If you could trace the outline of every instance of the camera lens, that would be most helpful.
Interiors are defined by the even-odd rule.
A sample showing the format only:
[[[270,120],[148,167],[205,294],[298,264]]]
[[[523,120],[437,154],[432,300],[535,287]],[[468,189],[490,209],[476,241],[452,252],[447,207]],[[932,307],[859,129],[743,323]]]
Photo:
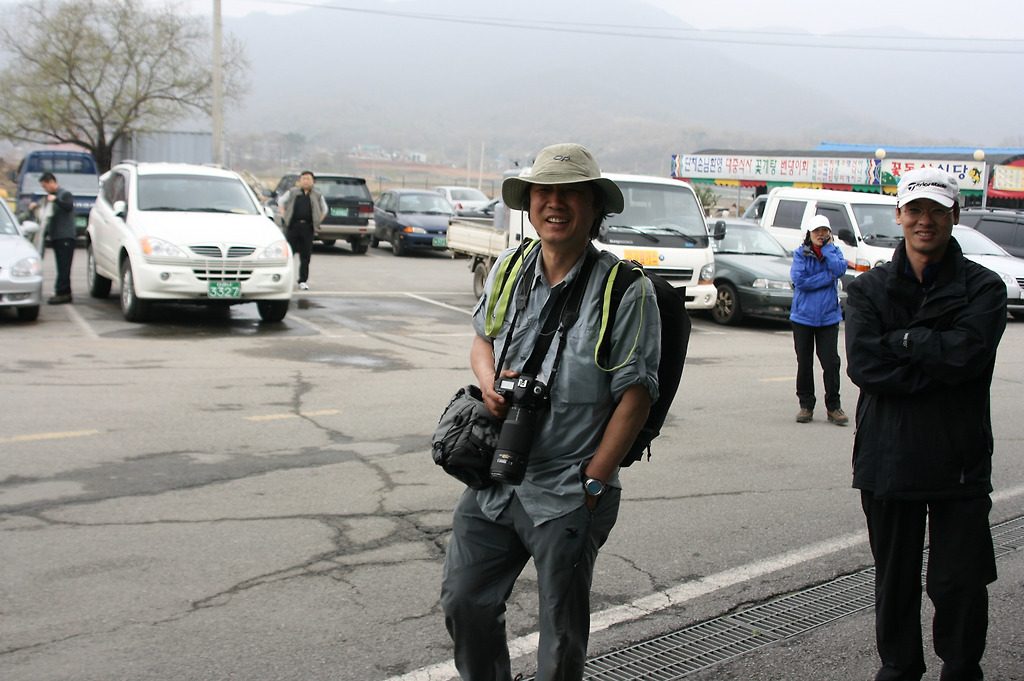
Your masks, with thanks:
[[[538,413],[533,409],[515,405],[510,408],[501,431],[490,469],[490,475],[493,480],[512,485],[520,485],[524,478]]]

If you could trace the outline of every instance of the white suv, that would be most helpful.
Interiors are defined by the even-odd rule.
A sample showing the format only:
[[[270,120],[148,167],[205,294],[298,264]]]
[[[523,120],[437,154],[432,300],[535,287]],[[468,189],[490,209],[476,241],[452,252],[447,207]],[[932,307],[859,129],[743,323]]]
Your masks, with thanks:
[[[185,164],[125,162],[114,167],[101,178],[100,194],[89,217],[87,278],[90,295],[96,298],[108,297],[113,279],[120,281],[122,313],[127,321],[144,321],[155,302],[182,302],[212,305],[230,305],[255,302],[263,321],[280,322],[287,313],[295,279],[291,250],[279,229],[265,213],[249,186],[234,172],[211,167]]]

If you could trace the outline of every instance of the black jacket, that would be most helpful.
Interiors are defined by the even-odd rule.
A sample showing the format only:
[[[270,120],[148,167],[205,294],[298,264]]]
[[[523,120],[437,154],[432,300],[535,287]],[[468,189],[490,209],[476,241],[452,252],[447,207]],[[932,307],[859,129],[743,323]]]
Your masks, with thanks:
[[[64,239],[75,239],[77,233],[75,224],[73,195],[66,189],[58,187],[52,206],[48,226],[48,232],[51,240]],[[48,200],[44,195],[42,201]]]
[[[853,463],[855,488],[872,491],[877,498],[927,500],[983,496],[991,492],[991,458],[993,447],[989,396],[997,346],[1006,325],[1006,287],[998,275],[964,257],[956,240],[952,238],[933,287],[927,293],[913,275],[906,274],[905,244],[898,245],[891,262],[858,276],[848,287],[845,330],[849,377],[862,389],[857,407]]]

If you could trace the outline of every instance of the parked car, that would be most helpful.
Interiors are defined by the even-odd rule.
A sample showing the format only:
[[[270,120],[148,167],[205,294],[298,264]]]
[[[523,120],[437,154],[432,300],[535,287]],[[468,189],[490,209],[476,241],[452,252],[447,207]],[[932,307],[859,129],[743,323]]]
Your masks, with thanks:
[[[1015,319],[1024,319],[1024,259],[1015,257],[983,234],[968,227],[954,226],[953,234],[967,258],[993,271],[1002,278],[1007,288],[1007,310]]]
[[[492,199],[482,206],[478,208],[467,210],[465,210],[458,214],[459,217],[477,218],[484,219],[493,219],[496,207],[496,205],[502,200],[499,198]]]
[[[291,250],[280,230],[266,216],[252,190],[236,173],[212,167],[186,164],[125,162],[114,167],[101,178],[101,193],[91,213],[87,233],[87,272],[89,293],[96,298],[108,297],[113,279],[119,281],[121,309],[127,321],[145,321],[154,303],[171,301],[210,305],[231,305],[256,302],[261,319],[273,323],[285,318],[296,277]]]
[[[959,225],[974,228],[999,245],[1013,256],[1024,257],[1024,210],[1001,209],[963,208],[960,214]]]
[[[328,213],[313,237],[328,246],[333,246],[340,238],[348,241],[354,254],[366,253],[372,234],[373,200],[364,178],[339,174],[316,173],[315,178],[315,188],[323,194],[328,207]],[[278,208],[278,199],[298,183],[300,173],[290,173],[283,176],[265,202],[278,226],[284,229],[283,221]]]
[[[725,237],[713,243],[715,267],[714,283],[717,290],[717,297],[711,312],[715,322],[733,326],[749,316],[784,320],[788,319],[793,297],[793,288],[790,276],[793,257],[772,235],[755,223],[742,218],[713,220],[716,230],[721,223],[725,223]]]
[[[99,175],[95,159],[90,152],[47,148],[28,152],[15,171],[10,174],[17,185],[16,193],[18,212],[23,215],[28,212],[28,206],[34,202],[46,207],[41,201],[47,194],[39,182],[39,177],[46,172],[53,172],[59,185],[72,193],[74,202],[74,219],[77,237],[85,236],[89,214],[95,202],[98,191]],[[42,225],[47,215],[37,208],[35,219]]]
[[[379,196],[374,207],[375,232],[370,245],[376,248],[380,242],[390,242],[395,256],[402,256],[412,249],[424,249],[443,250],[447,248],[447,228],[453,216],[452,206],[444,197],[433,191],[409,189],[395,189],[386,191]]]
[[[29,221],[20,224],[11,211],[6,201],[0,201],[0,274],[0,308],[14,308],[21,321],[33,321],[38,318],[42,297],[43,278],[41,257],[39,252],[29,239],[40,231],[39,224]]]
[[[433,189],[447,199],[452,206],[456,215],[464,216],[469,211],[478,210],[491,201],[483,192],[473,188],[458,186],[440,186]]]

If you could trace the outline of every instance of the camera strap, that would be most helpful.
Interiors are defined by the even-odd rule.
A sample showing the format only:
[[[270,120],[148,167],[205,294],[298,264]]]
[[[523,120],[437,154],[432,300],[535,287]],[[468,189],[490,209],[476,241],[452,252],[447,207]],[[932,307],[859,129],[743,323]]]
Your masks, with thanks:
[[[536,376],[548,352],[551,343],[557,329],[559,338],[555,357],[547,383],[552,387],[559,366],[568,330],[578,321],[582,301],[596,257],[596,251],[592,245],[588,245],[581,268],[572,282],[560,289],[548,312],[534,348],[521,373]],[[500,359],[496,368],[495,381],[499,377],[501,369],[504,365],[508,348],[511,342],[519,314],[526,307],[532,287],[537,260],[541,257],[539,253],[523,269],[523,274],[516,296],[516,306]]]

